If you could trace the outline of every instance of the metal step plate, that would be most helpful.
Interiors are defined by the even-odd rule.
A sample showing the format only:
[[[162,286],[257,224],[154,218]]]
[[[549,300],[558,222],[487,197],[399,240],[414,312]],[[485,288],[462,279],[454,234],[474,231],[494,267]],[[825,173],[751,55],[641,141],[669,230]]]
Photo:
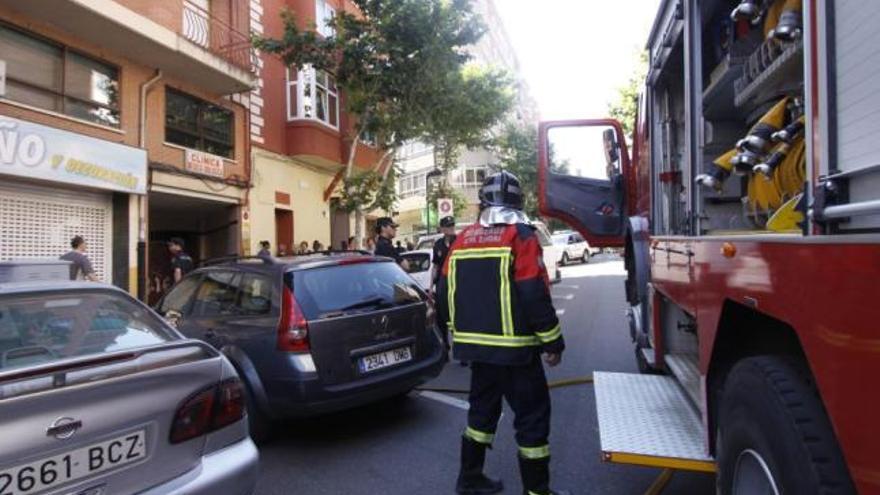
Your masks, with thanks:
[[[704,428],[697,412],[689,402],[685,393],[672,377],[665,376],[602,372],[594,372],[594,379],[601,447],[605,461],[707,472],[716,471],[714,460],[706,451]]]

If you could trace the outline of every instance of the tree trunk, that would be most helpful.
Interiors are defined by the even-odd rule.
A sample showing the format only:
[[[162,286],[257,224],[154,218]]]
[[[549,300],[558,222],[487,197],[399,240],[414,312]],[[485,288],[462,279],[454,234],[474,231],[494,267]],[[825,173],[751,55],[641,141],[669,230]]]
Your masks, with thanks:
[[[361,227],[364,217],[364,213],[361,206],[357,206],[355,210],[355,231],[354,236],[357,243],[362,243],[363,236],[363,232]]]

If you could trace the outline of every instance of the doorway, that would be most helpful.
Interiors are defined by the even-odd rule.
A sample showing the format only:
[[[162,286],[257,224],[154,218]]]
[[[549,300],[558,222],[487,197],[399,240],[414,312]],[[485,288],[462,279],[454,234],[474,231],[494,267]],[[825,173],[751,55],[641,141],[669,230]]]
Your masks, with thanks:
[[[289,210],[275,209],[276,249],[279,256],[291,254],[295,248],[293,244],[294,240],[294,221],[293,212]]]

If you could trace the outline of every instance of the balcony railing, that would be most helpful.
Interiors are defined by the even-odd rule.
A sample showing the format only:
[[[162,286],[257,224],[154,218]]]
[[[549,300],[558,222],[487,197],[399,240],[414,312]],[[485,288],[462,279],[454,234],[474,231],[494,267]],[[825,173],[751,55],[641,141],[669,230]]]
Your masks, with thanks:
[[[211,12],[189,1],[185,0],[183,4],[183,36],[192,42],[214,53],[233,65],[250,72],[254,72],[253,61],[253,50],[249,36],[235,29],[226,22]],[[234,11],[229,8],[229,19],[233,18]],[[248,24],[246,17],[243,23]]]

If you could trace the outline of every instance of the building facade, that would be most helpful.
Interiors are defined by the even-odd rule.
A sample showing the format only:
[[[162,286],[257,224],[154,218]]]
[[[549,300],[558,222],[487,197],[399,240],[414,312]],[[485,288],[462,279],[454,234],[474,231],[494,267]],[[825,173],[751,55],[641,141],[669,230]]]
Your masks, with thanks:
[[[288,69],[277,56],[259,53],[257,57],[257,84],[250,96],[253,185],[249,206],[250,220],[246,234],[249,252],[257,252],[259,241],[269,241],[276,253],[281,247],[289,252],[292,246],[317,241],[326,247],[338,248],[354,232],[349,213],[336,210],[334,199],[349,157],[353,122],[344,110],[344,95],[338,90],[332,77],[319,71]],[[252,28],[255,33],[276,38],[283,34],[282,10],[286,9],[293,13],[301,29],[310,29],[315,26],[321,35],[331,35],[325,21],[342,10],[354,12],[356,7],[348,0],[251,0]],[[377,150],[361,143],[355,154],[355,166],[362,170],[374,166],[380,157]]]
[[[251,174],[249,123],[250,90],[256,82],[249,36],[251,8],[247,0],[149,0],[24,2],[0,0],[0,59],[5,67],[5,89],[0,96],[0,251],[0,259],[58,256],[68,250],[71,236],[84,235],[100,278],[147,298],[158,296],[169,281],[169,256],[164,243],[171,237],[182,237],[195,261],[241,252]]]
[[[401,226],[398,234],[414,240],[424,233],[429,224],[432,231],[436,230],[438,220],[432,216],[427,207],[426,177],[435,167],[433,148],[426,143],[409,143],[399,151],[397,158],[403,172],[398,180],[398,222]],[[520,73],[519,62],[493,0],[473,0],[472,4],[475,12],[480,14],[488,30],[478,43],[470,48],[473,62],[479,65],[501,68],[514,76]],[[457,219],[460,223],[473,222],[478,214],[478,190],[488,172],[498,165],[498,159],[488,149],[461,150],[458,167],[447,179],[466,201],[463,211]],[[509,119],[536,125],[538,120],[537,107],[530,95],[526,81],[516,80],[514,105]]]

